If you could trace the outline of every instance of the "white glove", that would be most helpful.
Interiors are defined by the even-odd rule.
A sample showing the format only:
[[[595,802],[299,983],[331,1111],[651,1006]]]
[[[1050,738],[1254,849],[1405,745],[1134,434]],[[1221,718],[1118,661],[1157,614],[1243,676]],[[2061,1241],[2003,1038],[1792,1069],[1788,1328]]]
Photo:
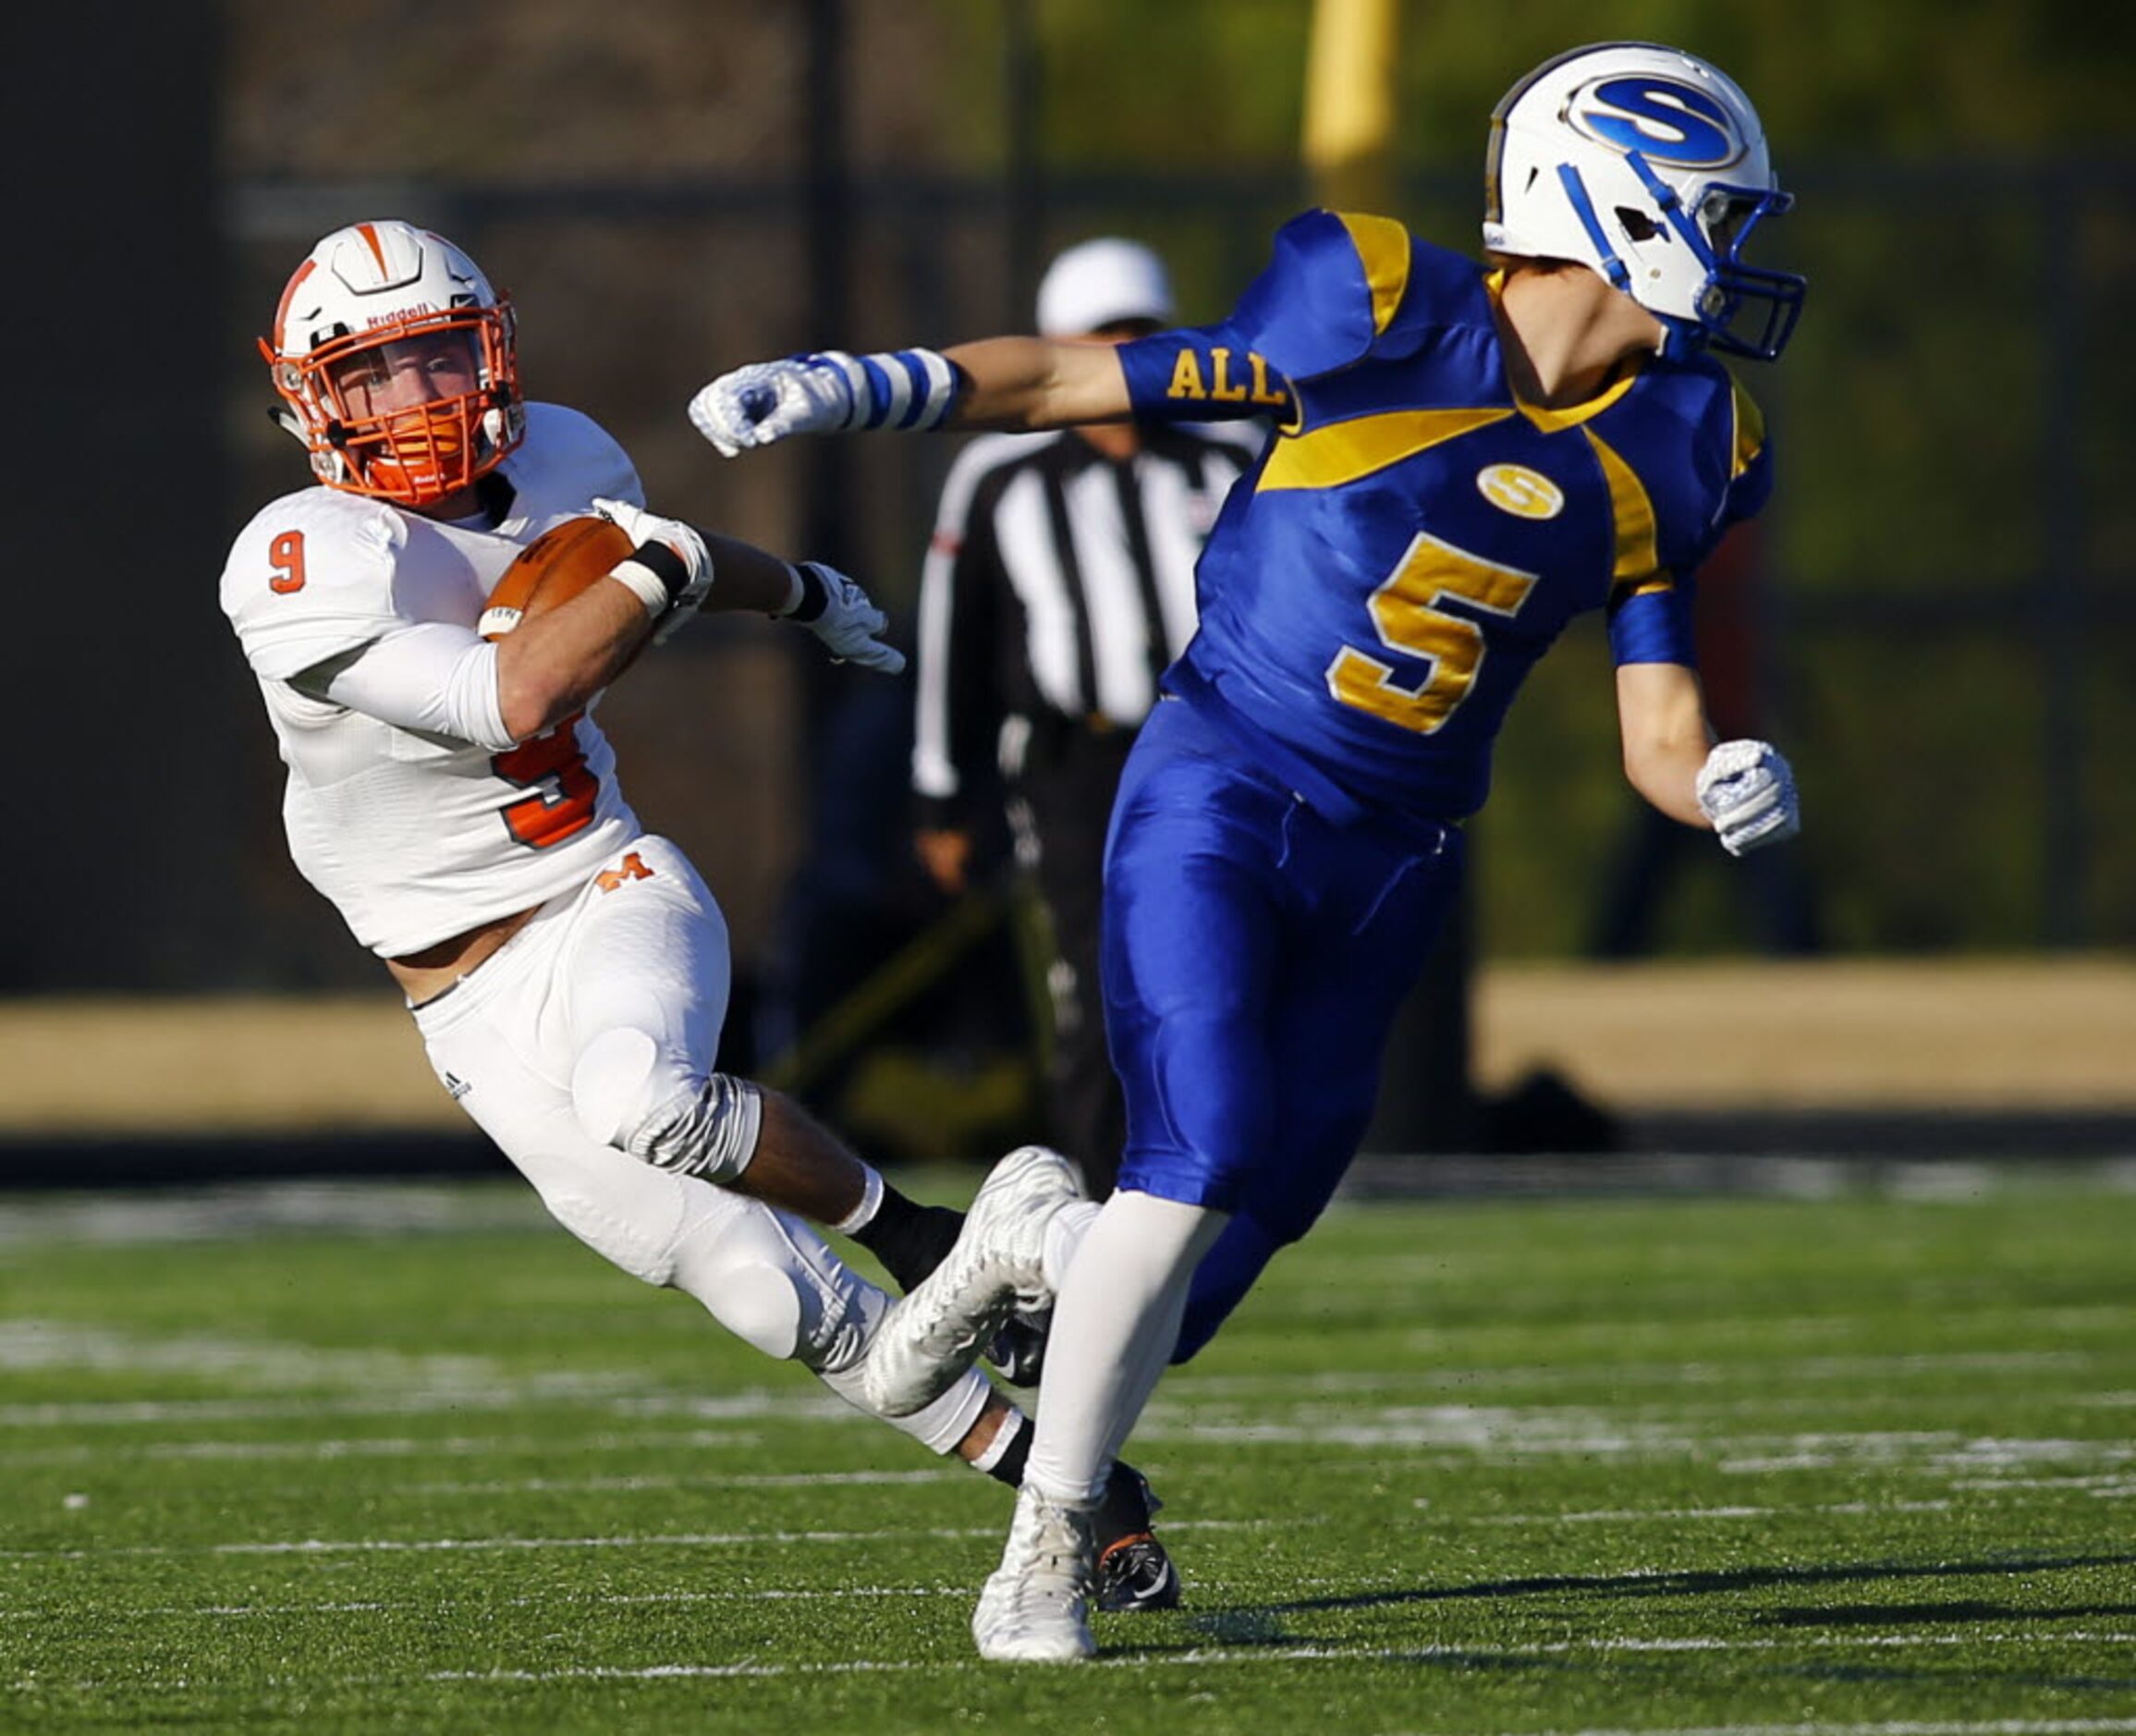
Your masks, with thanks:
[[[665,518],[621,500],[597,497],[591,503],[594,509],[622,529],[635,545],[635,554],[617,567],[611,574],[629,584],[655,617],[654,643],[663,642],[697,610],[713,585],[714,566],[702,533],[684,521]]]
[[[794,568],[803,590],[800,603],[784,617],[805,627],[824,642],[836,662],[850,661],[894,677],[905,669],[904,654],[881,640],[889,621],[855,581],[821,563],[808,562]]]
[[[940,427],[954,407],[960,392],[959,373],[937,351],[918,348],[857,357],[836,349],[744,366],[720,376],[697,393],[689,405],[690,419],[702,435],[726,457],[798,434],[845,432],[861,428],[920,432]]]
[[[859,365],[845,352],[833,351],[742,366],[721,376],[699,390],[688,409],[692,424],[725,456],[734,457],[742,449],[767,446],[795,434],[842,432],[852,426],[858,399],[851,373]]]
[[[1735,856],[1794,837],[1800,830],[1799,802],[1791,770],[1784,757],[1767,742],[1738,739],[1714,746],[1695,780],[1695,796],[1701,809],[1712,825],[1724,849]]]

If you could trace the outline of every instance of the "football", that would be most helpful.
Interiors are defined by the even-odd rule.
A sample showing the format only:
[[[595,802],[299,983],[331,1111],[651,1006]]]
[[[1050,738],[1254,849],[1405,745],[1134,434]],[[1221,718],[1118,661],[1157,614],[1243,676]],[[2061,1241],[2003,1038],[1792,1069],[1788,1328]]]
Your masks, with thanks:
[[[627,533],[612,520],[595,514],[569,519],[545,532],[519,553],[491,592],[477,626],[484,639],[494,640],[517,627],[521,620],[556,607],[577,596],[631,554],[634,545]]]

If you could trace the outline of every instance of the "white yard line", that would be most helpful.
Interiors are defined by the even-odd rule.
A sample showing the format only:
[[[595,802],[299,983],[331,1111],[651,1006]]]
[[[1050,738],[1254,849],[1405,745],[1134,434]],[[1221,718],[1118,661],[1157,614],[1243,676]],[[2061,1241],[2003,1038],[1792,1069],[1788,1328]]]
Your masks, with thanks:
[[[1957,1504],[1947,1500],[1873,1502],[1771,1506],[1725,1506],[1661,1510],[1609,1510],[1497,1515],[1466,1514],[1458,1516],[1458,1523],[1503,1526],[1591,1522],[1621,1522],[1732,1521],[1815,1515],[1834,1515],[1876,1517],[1890,1513],[1949,1511]],[[1427,1498],[1419,1498],[1414,1504],[1422,1508],[1433,1505]]]
[[[1138,1437],[1150,1442],[1333,1447],[1379,1453],[1391,1465],[1405,1452],[1432,1455],[1443,1466],[1561,1455],[1693,1459],[1730,1476],[1861,1466],[1959,1480],[1969,1489],[2042,1487],[2036,1473],[2060,1468],[2100,1476],[2136,1463],[2136,1445],[2118,1439],[1996,1437],[1949,1430],[1781,1431],[1688,1429],[1683,1419],[1587,1406],[1342,1406],[1321,1400],[1251,1413],[1233,1404],[1208,1408],[1162,1400],[1146,1415]],[[524,1453],[587,1452],[751,1446],[760,1431],[746,1429],[617,1429],[612,1421],[595,1434],[555,1430],[474,1437],[334,1437],[290,1441],[96,1441],[0,1450],[0,1466],[88,1465],[144,1460],[316,1461]],[[431,1415],[445,1410],[509,1409],[523,1402],[518,1395],[467,1391],[373,1400],[219,1400],[0,1407],[0,1423],[32,1426],[319,1422],[327,1417]],[[637,1399],[598,1404],[604,1416],[688,1413],[713,1421],[868,1424],[860,1412],[808,1391],[787,1395],[752,1390],[720,1398],[646,1403]],[[421,1485],[429,1493],[508,1493],[515,1489],[629,1487],[622,1477],[544,1481],[502,1479]],[[751,1477],[706,1474],[705,1482],[750,1482]],[[798,1484],[823,1479],[793,1473]]]
[[[541,1478],[482,1482],[414,1484],[402,1485],[401,1493],[427,1496],[504,1496],[535,1493],[624,1493],[687,1489],[864,1486],[947,1483],[969,1479],[969,1470],[946,1467],[933,1470],[737,1474],[711,1472],[692,1476],[622,1476],[562,1479]]]
[[[1783,1638],[1748,1638],[1725,1636],[1614,1637],[1528,1644],[1483,1641],[1430,1647],[1431,1655],[1554,1657],[1591,1653],[1653,1654],[1779,1651],[1827,1648],[1900,1649],[1920,1646],[2074,1644],[2136,1645],[2136,1632],[2056,1629],[2044,1626],[2023,1632],[1799,1635]],[[604,1593],[519,1595],[497,1600],[502,1607],[532,1608],[863,1601],[939,1596],[971,1597],[977,1588],[959,1583],[919,1585],[854,1585],[831,1588],[755,1588],[745,1591],[674,1591],[637,1594]],[[129,1609],[128,1619],[251,1619],[330,1614],[403,1615],[421,1606],[414,1602],[322,1602],[273,1605],[218,1605]],[[1227,1620],[1264,1618],[1246,1608],[1237,1612],[1198,1617],[1189,1610],[1187,1621],[1220,1632]],[[1196,1583],[1204,1600],[1227,1595],[1223,1582]],[[7,1612],[17,1617],[55,1612],[29,1605],[12,1605]],[[1372,1650],[1342,1653],[1359,1657],[1390,1655]],[[83,1607],[69,1603],[66,1611],[79,1617]]]
[[[785,1394],[754,1388],[715,1397],[604,1392],[581,1393],[531,1384],[525,1388],[506,1387],[449,1388],[415,1393],[244,1400],[80,1401],[0,1405],[0,1428],[111,1426],[198,1423],[305,1421],[322,1416],[417,1416],[458,1410],[504,1410],[574,1404],[622,1416],[680,1416],[711,1421],[772,1418],[869,1422],[865,1415],[830,1396],[805,1389]]]
[[[637,1594],[603,1593],[520,1595],[495,1600],[500,1608],[609,1607],[736,1603],[900,1599],[943,1595],[970,1597],[975,1588],[962,1584],[890,1586],[856,1585],[833,1589],[759,1588],[744,1592],[679,1591]],[[228,1620],[283,1619],[318,1615],[372,1614],[399,1617],[427,1606],[414,1599],[397,1602],[324,1602],[249,1605],[166,1606],[127,1609],[125,1619]],[[18,1618],[41,1615],[79,1620],[91,1606],[70,1601],[65,1606],[5,1605],[6,1614]]]
[[[1199,1647],[1178,1653],[1100,1655],[1092,1667],[1117,1671],[1184,1667],[1288,1665],[1300,1662],[1390,1663],[1464,1662],[1496,1657],[1620,1653],[1817,1651],[1839,1648],[1908,1649],[1927,1646],[2008,1644],[2032,1649],[2044,1644],[2126,1644],[2136,1643],[2136,1632],[2028,1632],[1987,1635],[1853,1635],[1815,1641],[1701,1639],[1608,1640],[1528,1644],[1446,1644],[1395,1648],[1312,1644],[1239,1647]],[[539,1685],[570,1681],[638,1681],[782,1679],[984,1669],[974,1657],[947,1659],[862,1659],[821,1663],[775,1663],[746,1659],[726,1664],[667,1663],[641,1666],[568,1666],[539,1669],[433,1670],[414,1679],[437,1683]],[[1592,1728],[1554,1736],[2105,1736],[2136,1731],[2136,1718],[2119,1718],[1928,1720],[1641,1728],[1635,1730]],[[128,1676],[128,1692],[190,1691],[192,1682],[178,1679],[164,1681]],[[382,1686],[406,1678],[369,1676],[312,1684],[315,1689]],[[54,1685],[48,1680],[16,1682],[16,1693],[50,1695]],[[92,1681],[68,1684],[75,1693],[100,1693],[107,1684]],[[1471,1725],[1460,1736],[1483,1736]]]
[[[523,1186],[513,1184],[442,1185],[369,1180],[258,1182],[185,1190],[52,1195],[17,1200],[0,1218],[0,1244],[20,1241],[42,1247],[68,1243],[89,1246],[189,1241],[312,1232],[389,1235],[547,1230],[552,1223],[538,1199]]]
[[[2136,1718],[2080,1718],[2072,1719],[2007,1719],[1967,1721],[1897,1721],[1872,1723],[1813,1723],[1686,1727],[1641,1727],[1636,1730],[1587,1729],[1572,1732],[1544,1732],[1541,1736],[2110,1736],[2116,1732],[2136,1731]]]
[[[551,1459],[564,1452],[641,1451],[760,1446],[763,1436],[754,1430],[696,1430],[580,1436],[562,1433],[471,1437],[333,1437],[312,1440],[252,1442],[219,1440],[112,1444],[0,1452],[0,1468],[111,1463],[123,1466],[144,1461],[325,1461],[424,1456],[538,1455]]]
[[[1420,1663],[1507,1656],[1557,1656],[1571,1652],[1682,1649],[1667,1643],[1617,1642],[1530,1646],[1492,1644],[1374,1648],[1311,1644],[1239,1648],[1200,1648],[1167,1654],[1102,1654],[1092,1661],[1099,1668],[1132,1669],[1183,1666],[1287,1664],[1308,1661]],[[822,1663],[664,1664],[635,1668],[592,1666],[537,1670],[433,1671],[421,1678],[432,1681],[537,1683],[565,1681],[767,1678],[979,1668],[978,1659],[947,1660],[855,1660]],[[1658,1727],[1635,1732],[1580,1731],[1577,1736],[2013,1736],[2022,1733],[2136,1731],[2136,1718],[2122,1719],[2009,1720],[1732,1726],[1714,1730]],[[1843,1643],[1913,1644],[1909,1636],[1874,1636]],[[1786,1641],[1740,1642],[1740,1650],[1782,1649]],[[2010,1643],[2032,1644],[2036,1635],[2004,1636]],[[1715,1642],[1715,1649],[1738,1649],[1735,1642]]]
[[[305,1539],[191,1545],[137,1545],[92,1549],[0,1550],[0,1560],[66,1560],[201,1555],[225,1556],[321,1556],[348,1554],[466,1553],[520,1550],[778,1546],[804,1544],[862,1544],[924,1537],[953,1539],[999,1536],[999,1527],[929,1528],[866,1531],[801,1531],[706,1533],[575,1537],[491,1537],[406,1539]]]
[[[2107,1351],[2076,1350],[1802,1356],[1720,1360],[1706,1355],[1677,1361],[1577,1363],[1445,1366],[1421,1360],[1416,1367],[1288,1375],[1171,1375],[1162,1390],[1174,1400],[1281,1399],[1287,1396],[1496,1387],[1559,1387],[1581,1384],[1690,1386],[1737,1380],[1774,1385],[1951,1373],[2033,1373],[2053,1368],[2079,1372],[2093,1367]],[[1743,1323],[1743,1332],[1755,1333],[1755,1323]]]
[[[348,1554],[475,1553],[520,1550],[778,1546],[801,1544],[865,1545],[917,1539],[1000,1538],[1001,1526],[978,1527],[902,1527],[841,1531],[762,1531],[563,1537],[470,1537],[320,1539],[291,1539],[179,1545],[122,1545],[94,1548],[0,1549],[0,1560],[19,1562],[189,1556],[326,1556]],[[1166,1534],[1257,1529],[1274,1522],[1210,1520],[1166,1523]]]

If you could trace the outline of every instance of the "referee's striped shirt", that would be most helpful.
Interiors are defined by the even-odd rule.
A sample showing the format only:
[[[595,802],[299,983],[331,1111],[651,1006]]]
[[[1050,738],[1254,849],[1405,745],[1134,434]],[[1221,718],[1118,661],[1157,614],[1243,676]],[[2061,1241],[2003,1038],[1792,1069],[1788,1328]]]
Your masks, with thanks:
[[[959,825],[977,775],[989,761],[1013,778],[1033,725],[1064,720],[1090,729],[1134,728],[1155,703],[1157,677],[1190,639],[1196,621],[1192,569],[1230,484],[1250,466],[1258,429],[1244,424],[1222,436],[1178,425],[1142,428],[1133,458],[1116,463],[1072,432],[981,435],[960,451],[946,482],[920,593],[912,779],[926,825]]]

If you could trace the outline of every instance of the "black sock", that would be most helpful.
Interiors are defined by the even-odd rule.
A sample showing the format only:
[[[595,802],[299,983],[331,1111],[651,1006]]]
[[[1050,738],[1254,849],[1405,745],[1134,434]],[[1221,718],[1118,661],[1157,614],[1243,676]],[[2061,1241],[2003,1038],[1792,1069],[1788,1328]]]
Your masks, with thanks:
[[[1020,1425],[998,1461],[988,1470],[986,1474],[1012,1488],[1020,1487],[1034,1437],[1034,1429],[1026,1422]]]
[[[1116,1461],[1105,1492],[1093,1514],[1093,1529],[1101,1552],[1113,1542],[1150,1533],[1153,1504],[1145,1479],[1130,1466]]]
[[[885,1182],[877,1214],[866,1226],[853,1233],[853,1239],[881,1262],[902,1290],[909,1290],[926,1277],[944,1260],[962,1227],[963,1214],[947,1207],[917,1204]]]

